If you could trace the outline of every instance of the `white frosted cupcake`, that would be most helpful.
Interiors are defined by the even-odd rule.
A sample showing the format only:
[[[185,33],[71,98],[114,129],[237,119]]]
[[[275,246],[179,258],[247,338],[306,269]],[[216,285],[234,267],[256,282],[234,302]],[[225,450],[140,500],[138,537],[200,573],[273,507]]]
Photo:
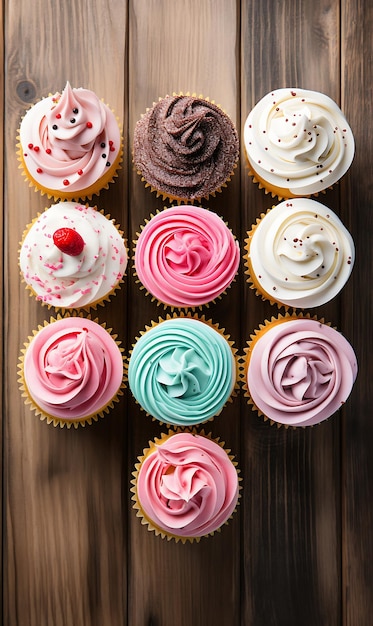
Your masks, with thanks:
[[[267,192],[280,199],[315,195],[333,186],[348,170],[354,157],[354,140],[352,132],[339,106],[329,97],[322,93],[296,88],[281,88],[273,91],[264,96],[254,107],[247,117],[244,127],[244,144],[251,176]]]
[[[21,244],[19,259],[21,274],[29,290],[41,303],[57,309],[86,309],[93,308],[109,299],[120,286],[127,267],[127,254],[126,245],[121,232],[111,218],[95,208],[73,202],[60,202],[47,209],[35,219],[25,230]]]
[[[246,253],[247,280],[260,296],[279,306],[298,308],[308,308],[322,305],[334,298],[346,284],[354,265],[355,251],[352,237],[339,218],[332,210],[312,199],[299,198],[284,201],[271,209],[259,219],[248,234],[245,247]]]

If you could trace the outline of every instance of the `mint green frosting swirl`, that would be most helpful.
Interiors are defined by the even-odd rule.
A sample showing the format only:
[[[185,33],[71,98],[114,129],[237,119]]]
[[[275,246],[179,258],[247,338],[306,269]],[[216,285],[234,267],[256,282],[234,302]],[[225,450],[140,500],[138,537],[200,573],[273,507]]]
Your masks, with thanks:
[[[145,411],[163,423],[184,426],[199,424],[219,414],[232,393],[236,379],[236,366],[232,350],[227,340],[216,330],[206,323],[194,318],[173,318],[162,322],[145,332],[135,344],[129,363],[128,376],[129,386],[135,398]]]

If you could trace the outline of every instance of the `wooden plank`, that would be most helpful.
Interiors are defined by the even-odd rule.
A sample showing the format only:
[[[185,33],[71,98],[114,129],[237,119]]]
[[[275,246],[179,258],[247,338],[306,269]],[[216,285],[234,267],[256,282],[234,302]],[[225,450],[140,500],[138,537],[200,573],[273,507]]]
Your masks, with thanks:
[[[20,174],[15,152],[16,132],[25,109],[44,95],[63,89],[68,79],[73,86],[90,88],[109,103],[126,127],[127,110],[124,105],[126,32],[127,24],[126,5],[121,2],[55,2],[31,3],[21,0],[17,2],[5,2],[5,31],[7,80],[5,96],[5,152],[7,160],[4,194],[7,209],[5,241],[7,283],[6,287],[4,328],[7,369],[5,376],[4,475],[5,494],[4,567],[4,623],[10,625],[49,626],[120,624],[125,623],[126,607],[126,568],[125,517],[122,510],[122,483],[123,443],[125,439],[124,403],[99,423],[83,429],[60,430],[39,421],[23,403],[17,384],[17,360],[20,349],[34,327],[53,313],[28,296],[19,276],[17,261],[19,242],[24,228],[36,214],[50,204],[47,198],[29,189]],[[127,224],[126,174],[124,169],[114,186],[96,198],[97,206],[113,216],[125,229]],[[126,302],[124,289],[98,315],[100,321],[107,320],[124,340]]]
[[[287,430],[265,423],[247,408],[243,415],[243,471],[247,493],[243,506],[244,552],[242,570],[243,603],[240,623],[271,626],[309,624],[325,624],[336,626],[341,620],[340,597],[340,518],[339,463],[340,424],[338,417],[312,429]],[[241,126],[256,102],[272,89],[288,86],[322,91],[338,101],[340,60],[339,49],[339,5],[320,0],[310,3],[293,0],[277,3],[266,0],[260,2],[242,1],[241,82]],[[259,215],[279,201],[272,199],[249,180],[243,154],[242,161],[242,209],[243,231],[247,230]],[[248,288],[245,297],[245,317],[241,329],[247,339],[259,322],[279,313],[276,308],[261,300]],[[338,325],[340,319],[338,299],[313,312]],[[339,194],[338,189],[321,196],[320,200],[338,212]]]
[[[372,410],[372,375],[371,348],[373,344],[372,319],[373,306],[371,280],[373,263],[372,254],[372,195],[369,181],[371,177],[371,157],[370,152],[373,140],[371,87],[373,76],[373,71],[371,66],[373,17],[372,3],[368,1],[358,2],[347,1],[342,3],[342,79],[341,86],[342,102],[355,135],[356,153],[350,176],[344,181],[342,210],[344,219],[353,234],[357,251],[357,259],[349,289],[343,300],[343,319],[347,334],[357,353],[359,372],[351,402],[347,403],[344,410],[343,451],[343,554],[343,626],[361,625],[367,626],[372,622],[373,600],[372,588],[373,572],[373,545],[371,529],[373,522],[373,495],[372,491],[373,465],[370,443],[373,439]]]
[[[183,4],[163,1],[138,0],[130,4],[129,92],[130,100],[129,129],[131,142],[136,121],[153,102],[169,93],[182,91],[201,94],[214,100],[222,106],[235,122],[239,121],[237,114],[238,100],[237,30],[238,24],[237,3],[233,0],[217,0],[213,2],[187,0]],[[164,626],[201,626],[209,623],[237,625],[239,621],[239,573],[240,561],[239,514],[220,533],[196,543],[183,545],[165,541],[148,532],[131,511],[130,520],[130,548],[129,611],[128,624],[158,624]],[[141,223],[155,210],[163,208],[164,203],[144,187],[135,171],[131,179],[130,194],[131,231],[135,237]],[[207,316],[231,333],[236,343],[239,337],[240,291],[238,281],[229,291],[228,295],[206,310]],[[228,188],[203,205],[225,218],[235,234],[239,237],[239,175],[235,175]],[[130,414],[129,457],[135,460],[150,439],[165,429],[153,423],[133,404]],[[154,303],[134,284],[131,293],[130,345],[141,328],[151,320],[165,315],[165,311]],[[234,454],[238,454],[239,432],[239,402],[238,398],[205,428],[225,441]]]

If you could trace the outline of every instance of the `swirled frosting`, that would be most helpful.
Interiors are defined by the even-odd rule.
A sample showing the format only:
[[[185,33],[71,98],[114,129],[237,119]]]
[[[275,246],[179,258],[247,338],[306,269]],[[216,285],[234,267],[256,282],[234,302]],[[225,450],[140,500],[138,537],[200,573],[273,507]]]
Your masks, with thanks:
[[[56,93],[39,101],[27,111],[21,122],[20,129],[21,160],[25,166],[28,177],[45,191],[57,198],[82,198],[93,193],[98,193],[99,188],[91,189],[99,180],[101,189],[111,181],[114,171],[118,166],[121,153],[121,132],[114,114],[107,105],[100,101],[94,92],[82,88],[74,89],[68,82],[62,93]]]
[[[354,154],[354,140],[353,135],[344,115],[336,103],[329,97],[321,93],[302,89],[290,89],[286,88],[273,91],[262,98],[255,106],[247,117],[244,128],[244,143],[251,170],[264,185],[267,190],[285,198],[316,194],[336,183],[350,167]]]
[[[336,214],[316,200],[302,198],[284,201],[270,210],[253,229],[249,236],[247,248],[248,252],[247,260],[252,282],[264,296],[295,308],[304,308],[322,305],[336,296],[348,280],[353,267],[355,255],[352,237]]]
[[[21,246],[19,263],[24,279],[38,299],[44,303],[59,308],[75,308],[91,306],[101,300],[117,287],[124,274],[127,264],[127,254],[124,240],[113,222],[96,209],[83,205],[65,201],[52,206],[40,215],[26,232]],[[62,227],[70,228],[80,234],[84,241],[84,247],[80,254],[73,256],[62,251],[54,244],[53,234]]]
[[[120,349],[107,330],[92,320],[76,317],[68,317],[50,323],[39,330],[26,348],[23,367],[26,387],[35,405],[46,415],[66,421],[83,420],[98,414],[103,411],[120,389],[123,378],[123,359]]]
[[[223,335],[207,323],[194,318],[171,318],[154,326],[143,334],[134,345],[128,368],[128,379],[130,388],[135,398],[145,411],[163,423],[177,425],[193,425],[204,422],[220,413],[233,391],[236,380],[236,369],[235,360],[230,345]]]
[[[159,301],[174,307],[196,307],[207,303],[220,296],[231,283],[237,273],[240,260],[240,253],[238,243],[229,229],[218,215],[203,208],[190,206],[179,206],[167,209],[151,218],[142,231],[137,242],[135,252],[135,270],[142,284]]]
[[[222,526],[233,513],[238,501],[238,478],[236,468],[223,448],[217,443],[204,436],[188,433],[176,433],[152,448],[141,464],[136,481],[137,497],[143,514],[160,531],[173,536],[189,538],[196,538],[212,533]]]
[[[281,323],[274,322],[258,334],[254,341],[249,357],[247,373],[247,383],[250,395],[257,408],[270,420],[291,426],[309,426],[319,423],[334,414],[347,400],[357,375],[357,363],[355,354],[349,342],[337,331],[331,327],[315,320],[303,318],[299,320],[295,318]]]
[[[191,200],[205,197],[220,189],[232,173],[239,155],[239,143],[237,131],[229,117],[218,106],[207,100],[190,96],[177,95],[164,97],[142,116],[136,125],[134,134],[133,157],[135,167],[148,184],[165,195],[176,199]]]

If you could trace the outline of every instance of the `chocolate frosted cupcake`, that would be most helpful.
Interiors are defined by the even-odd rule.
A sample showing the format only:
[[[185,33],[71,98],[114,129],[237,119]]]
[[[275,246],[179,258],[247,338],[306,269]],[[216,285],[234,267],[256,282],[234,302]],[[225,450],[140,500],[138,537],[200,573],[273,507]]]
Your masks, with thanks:
[[[232,175],[239,156],[239,141],[237,132],[232,122],[226,113],[212,101],[201,97],[174,94],[161,99],[139,119],[136,125],[134,135],[133,159],[136,170],[149,187],[159,195],[172,200],[188,202],[208,197],[221,189]]]

